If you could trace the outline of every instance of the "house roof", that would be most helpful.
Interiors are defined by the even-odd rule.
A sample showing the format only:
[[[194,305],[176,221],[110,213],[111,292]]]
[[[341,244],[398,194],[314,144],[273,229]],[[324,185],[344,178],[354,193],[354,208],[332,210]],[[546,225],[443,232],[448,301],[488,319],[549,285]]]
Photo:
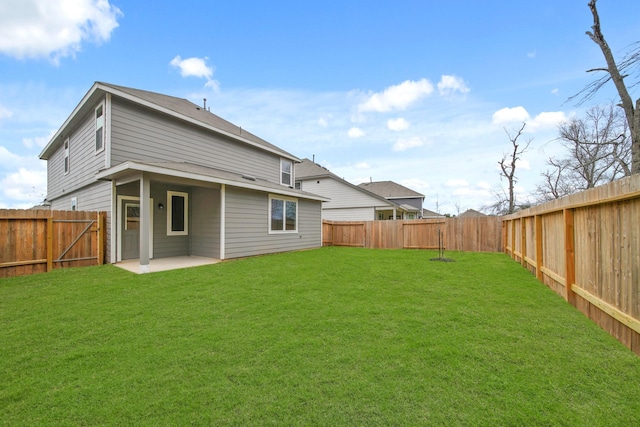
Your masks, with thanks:
[[[71,130],[87,114],[92,111],[97,103],[108,93],[112,95],[176,118],[194,125],[232,138],[236,140],[279,155],[297,162],[301,161],[297,157],[264,140],[220,117],[185,99],[148,91],[101,82],[96,82],[83,98],[40,154],[40,158],[46,160],[66,138]]]
[[[399,198],[422,198],[426,197],[422,194],[403,186],[392,181],[379,181],[377,182],[367,182],[359,184],[358,186],[371,192],[379,195],[388,199]]]
[[[458,216],[461,218],[467,218],[482,217],[487,216],[487,215],[473,209],[469,209]]]
[[[444,217],[444,215],[432,211],[427,209],[423,209],[422,214],[423,218],[437,218]]]
[[[379,195],[361,187],[348,182],[333,173],[326,168],[317,164],[308,158],[304,158],[300,163],[296,164],[295,169],[295,180],[310,180],[320,178],[331,178],[339,182],[352,188],[378,200],[387,206],[392,207],[396,204]]]
[[[237,187],[314,200],[325,201],[331,200],[325,197],[288,187],[255,177],[199,165],[181,162],[152,162],[126,161],[108,169],[98,172],[96,178],[100,180],[112,180],[122,178],[133,173],[141,172],[213,183],[229,185]]]

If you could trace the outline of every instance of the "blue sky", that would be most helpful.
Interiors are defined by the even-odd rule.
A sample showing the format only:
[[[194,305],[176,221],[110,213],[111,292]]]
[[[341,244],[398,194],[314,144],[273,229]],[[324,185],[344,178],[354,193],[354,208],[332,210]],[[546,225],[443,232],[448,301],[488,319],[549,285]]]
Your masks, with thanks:
[[[46,197],[46,166],[37,155],[96,80],[184,97],[200,105],[205,97],[211,111],[298,156],[311,158],[350,182],[393,180],[426,195],[424,208],[452,214],[489,205],[506,182],[500,180],[498,162],[511,148],[507,133],[527,123],[522,140],[533,140],[518,167],[518,197],[524,201],[540,181],[546,158],[560,154],[555,138],[557,124],[593,105],[617,99],[613,86],[607,86],[594,100],[580,107],[566,101],[594,78],[584,71],[605,64],[598,47],[584,34],[593,24],[586,0],[478,1],[473,0],[368,2],[362,1],[236,1],[26,0],[3,0],[0,4],[0,208],[28,208]],[[636,0],[600,0],[598,4],[603,32],[618,59],[640,36],[640,3]]]

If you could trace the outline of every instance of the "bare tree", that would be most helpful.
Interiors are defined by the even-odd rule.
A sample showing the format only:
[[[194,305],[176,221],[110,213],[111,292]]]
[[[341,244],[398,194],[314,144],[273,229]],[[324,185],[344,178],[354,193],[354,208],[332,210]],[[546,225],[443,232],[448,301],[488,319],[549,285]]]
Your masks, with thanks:
[[[559,139],[566,150],[566,157],[558,159],[550,158],[547,162],[551,169],[541,173],[544,179],[535,191],[538,201],[546,201],[565,196],[574,192],[594,187],[630,174],[631,145],[626,121],[621,111],[615,105],[611,104],[606,106],[595,106],[586,111],[584,118],[574,118],[558,125]]]
[[[517,163],[517,161],[521,159],[522,154],[527,150],[531,142],[530,138],[522,148],[518,142],[526,126],[524,122],[521,127],[514,136],[510,132],[505,129],[506,132],[512,145],[512,152],[509,154],[504,154],[502,159],[498,162],[501,168],[501,177],[507,178],[508,187],[507,202],[507,214],[513,213],[515,211],[516,203],[514,190],[517,180],[515,175]]]
[[[600,47],[606,62],[606,67],[592,69],[587,71],[603,71],[607,74],[589,85],[577,95],[582,95],[582,102],[593,97],[597,91],[609,81],[613,81],[620,98],[620,105],[624,111],[631,138],[631,174],[640,173],[640,98],[635,101],[635,107],[624,80],[635,67],[636,73],[640,62],[640,44],[635,43],[635,47],[623,60],[618,66],[601,30],[600,20],[596,4],[597,0],[591,0],[588,4],[594,19],[592,30],[585,33]]]
[[[521,208],[525,206],[518,206],[516,202],[515,191],[515,184],[517,183],[516,172],[517,163],[521,158],[522,154],[526,152],[532,140],[531,138],[525,142],[524,146],[518,141],[527,125],[524,121],[521,126],[517,131],[509,132],[505,127],[505,130],[512,145],[512,149],[510,153],[504,154],[502,158],[498,163],[501,169],[500,178],[505,178],[507,181],[507,189],[501,188],[497,191],[492,191],[495,201],[493,204],[482,209],[482,210],[493,214],[500,215],[510,214],[516,211],[516,208]]]

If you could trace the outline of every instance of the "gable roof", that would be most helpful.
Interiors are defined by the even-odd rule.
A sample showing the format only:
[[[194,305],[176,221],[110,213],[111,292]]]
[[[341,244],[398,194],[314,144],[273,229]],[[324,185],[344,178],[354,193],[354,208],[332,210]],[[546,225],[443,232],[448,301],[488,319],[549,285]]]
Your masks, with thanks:
[[[458,216],[461,218],[469,218],[482,217],[487,216],[487,215],[476,210],[472,209],[469,209]]]
[[[393,198],[422,198],[426,197],[422,194],[403,186],[392,181],[380,181],[376,182],[362,183],[357,186],[379,195],[388,199]]]
[[[391,207],[397,204],[379,195],[361,187],[353,184],[336,175],[324,167],[319,165],[307,158],[303,158],[301,162],[295,165],[295,180],[310,180],[320,178],[331,178],[339,182],[378,200]]]
[[[297,157],[264,140],[220,117],[185,99],[148,91],[101,82],[96,82],[86,94],[70,115],[43,150],[39,157],[44,160],[48,159],[85,115],[92,111],[97,103],[107,94],[118,97],[189,123],[196,126],[230,137],[236,140],[273,153],[297,162],[301,161]]]

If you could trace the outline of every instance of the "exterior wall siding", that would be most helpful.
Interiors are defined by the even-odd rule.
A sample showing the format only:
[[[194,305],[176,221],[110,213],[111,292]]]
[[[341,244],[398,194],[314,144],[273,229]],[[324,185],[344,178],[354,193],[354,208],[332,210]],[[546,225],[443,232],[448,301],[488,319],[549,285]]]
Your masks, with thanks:
[[[151,195],[154,205],[153,209],[154,217],[153,225],[154,241],[154,258],[160,258],[190,255],[190,237],[193,232],[193,196],[190,188],[171,184],[157,183],[151,182]],[[167,235],[167,215],[168,211],[167,198],[167,191],[177,191],[187,193],[189,201],[188,206],[188,235]],[[162,210],[157,207],[160,202],[166,207]]]
[[[220,258],[220,191],[216,189],[197,187],[192,190],[192,199],[191,203],[192,209],[192,223],[190,231],[191,239],[191,255],[216,258]]]
[[[268,230],[269,212],[268,194],[234,187],[227,187],[226,193],[225,232],[225,258],[232,258],[320,247],[322,227],[320,202],[298,198],[298,233],[287,233],[269,234]]]
[[[394,198],[393,201],[398,204],[405,204],[411,206],[412,206],[418,209],[422,209],[422,202],[421,198]]]
[[[105,166],[105,157],[106,149],[96,154],[95,147],[95,121],[93,109],[90,114],[84,117],[80,126],[69,135],[69,174],[64,174],[64,141],[52,156],[48,159],[47,168],[48,192],[47,196],[48,200],[53,201],[57,198],[95,182],[95,174]],[[62,137],[66,141],[66,135]]]
[[[128,160],[150,162],[182,161],[251,175],[274,182],[280,182],[280,156],[237,142],[223,135],[197,128],[178,120],[114,97],[111,110],[112,124],[112,167]]]
[[[331,178],[321,178],[301,181],[301,189],[304,191],[330,198],[330,201],[324,202],[323,209],[350,208],[360,208],[377,206],[381,207],[385,206],[385,202],[369,195],[357,189]]]
[[[377,220],[375,210],[372,206],[367,208],[356,208],[334,209],[329,209],[323,208],[322,213],[322,220],[339,221],[368,221]]]

